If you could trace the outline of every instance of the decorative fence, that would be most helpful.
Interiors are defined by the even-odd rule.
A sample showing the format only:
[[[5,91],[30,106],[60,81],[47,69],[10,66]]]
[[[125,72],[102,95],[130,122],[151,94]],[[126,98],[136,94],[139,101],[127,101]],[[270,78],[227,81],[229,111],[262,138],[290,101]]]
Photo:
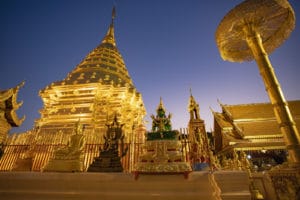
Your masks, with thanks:
[[[31,171],[41,171],[45,165],[46,165],[53,154],[54,151],[65,146],[64,144],[36,144],[30,147],[29,145],[23,144],[19,144],[17,145],[9,145],[5,146],[4,153],[3,157],[0,160],[0,171],[13,171],[16,166],[16,162],[20,159],[28,158],[32,158],[32,164]],[[139,156],[143,150],[143,143],[135,143],[133,144],[129,143],[125,143],[125,148],[128,148],[127,154],[123,157],[121,159],[122,164],[124,171],[129,173],[134,170],[134,165],[138,162]],[[86,170],[93,161],[95,157],[99,156],[100,149],[103,149],[103,144],[86,144],[84,152],[84,165]],[[188,161],[189,150],[190,148],[190,143],[186,140],[182,140],[182,152],[185,156],[184,160]]]

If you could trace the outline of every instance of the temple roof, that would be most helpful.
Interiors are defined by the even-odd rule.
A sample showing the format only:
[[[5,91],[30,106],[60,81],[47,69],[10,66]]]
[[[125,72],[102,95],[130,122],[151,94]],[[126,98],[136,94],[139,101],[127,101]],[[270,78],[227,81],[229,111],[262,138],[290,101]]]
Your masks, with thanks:
[[[19,118],[16,113],[16,112],[21,105],[23,104],[23,102],[17,103],[17,97],[19,90],[20,87],[23,87],[24,83],[25,82],[23,82],[16,86],[16,87],[5,90],[0,90],[0,111],[3,112],[4,112],[4,116],[7,121],[11,126],[16,127],[20,126],[25,119],[25,116],[23,116],[20,120]]]
[[[55,82],[50,86],[61,85],[71,85],[91,83],[100,83],[105,85],[109,85],[126,86],[130,88],[134,88],[133,82],[130,77],[122,57],[116,46],[116,43],[114,33],[114,27],[115,9],[113,9],[112,20],[110,25],[106,34],[103,38],[100,44],[94,49],[84,58],[80,64],[76,66],[74,70],[70,72],[64,80]]]
[[[227,120],[226,120],[225,116],[221,113],[213,112],[214,118],[221,128],[225,129],[228,128],[226,129],[230,129],[232,128],[232,124]]]
[[[231,105],[221,105],[223,112],[221,113],[215,113],[214,116],[216,121],[222,129],[230,129],[234,132],[238,132],[242,133],[244,138],[273,137],[280,136],[281,132],[278,124],[276,120],[272,106],[270,103],[259,103],[255,104],[251,104]],[[300,129],[300,101],[289,101],[288,103],[293,117],[296,123],[297,128]]]
[[[261,118],[264,119],[270,118],[274,118],[274,112],[271,104],[269,103],[257,103],[255,104],[250,104],[230,105],[222,105],[223,110],[224,110],[229,113],[235,121],[242,120],[248,120],[255,119],[257,120]],[[292,115],[295,116],[293,115],[300,117],[300,101],[289,101],[288,104]]]

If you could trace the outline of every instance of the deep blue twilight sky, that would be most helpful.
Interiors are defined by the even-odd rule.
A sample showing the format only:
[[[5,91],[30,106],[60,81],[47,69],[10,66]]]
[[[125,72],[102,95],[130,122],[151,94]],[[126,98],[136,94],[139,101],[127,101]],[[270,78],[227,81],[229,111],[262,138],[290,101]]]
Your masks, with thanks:
[[[215,41],[215,32],[219,23],[229,10],[242,1],[237,0],[90,0],[0,0],[0,89],[6,89],[15,86],[25,79],[26,84],[20,91],[18,99],[25,102],[18,112],[19,116],[26,115],[26,120],[20,128],[15,128],[10,132],[18,132],[31,129],[35,119],[40,117],[38,110],[42,108],[43,104],[38,94],[40,89],[57,80],[61,80],[94,48],[100,43],[108,28],[111,18],[112,4],[116,4],[117,16],[115,23],[115,34],[118,48],[123,57],[130,75],[138,91],[142,93],[147,112],[148,130],[151,124],[150,115],[155,113],[160,97],[162,97],[167,111],[173,114],[172,122],[174,130],[187,126],[189,115],[187,111],[189,96],[189,88],[192,88],[193,95],[200,105],[200,116],[205,120],[207,131],[213,129],[213,117],[209,107],[216,111],[221,111],[217,99],[226,104],[237,104],[267,102],[269,100],[255,62],[233,63],[221,60]],[[272,54],[270,58],[287,100],[300,100],[300,63],[300,22],[297,20],[295,29],[288,40]],[[300,16],[300,0],[289,0],[297,16]]]

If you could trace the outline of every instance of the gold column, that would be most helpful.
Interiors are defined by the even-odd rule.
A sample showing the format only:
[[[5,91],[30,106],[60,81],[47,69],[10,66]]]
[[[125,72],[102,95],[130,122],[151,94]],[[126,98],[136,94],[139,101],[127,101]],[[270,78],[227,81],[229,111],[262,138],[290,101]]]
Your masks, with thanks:
[[[262,39],[259,33],[257,32],[252,24],[248,24],[244,26],[244,31],[246,35],[246,40],[258,65],[259,70],[262,77],[271,102],[274,110],[275,116],[279,125],[285,141],[289,155],[288,161],[290,165],[296,166],[300,166],[300,136],[292,116],[290,112],[289,108],[282,91],[267,54],[264,48],[262,43]]]

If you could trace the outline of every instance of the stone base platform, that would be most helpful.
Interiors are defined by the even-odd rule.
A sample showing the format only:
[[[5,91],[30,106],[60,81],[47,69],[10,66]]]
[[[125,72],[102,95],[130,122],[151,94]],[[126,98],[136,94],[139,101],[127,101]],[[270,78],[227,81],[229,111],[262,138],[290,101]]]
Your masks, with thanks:
[[[226,183],[226,193],[231,193],[225,196],[232,199],[251,200],[248,184],[247,186],[248,177],[244,177],[244,172],[237,171],[233,172],[227,172],[226,176],[220,176],[221,172],[212,173],[207,172],[194,172],[190,173],[187,179],[180,175],[148,175],[146,174],[140,175],[138,180],[135,180],[133,174],[118,173],[76,173],[38,172],[0,172],[0,195],[1,199],[53,199],[57,200],[62,199],[91,199],[114,200],[125,199],[138,200],[142,199],[144,200],[153,199],[174,200],[178,199],[183,200],[189,200],[202,199],[209,200],[220,199],[220,195],[217,194],[216,188],[220,179],[222,183]],[[229,189],[232,184],[233,190]],[[236,177],[233,181],[231,177]]]
[[[115,152],[111,151],[102,151],[104,152],[100,152],[100,156],[95,158],[94,159],[93,163],[89,166],[87,171],[90,172],[111,172],[113,173],[118,172],[122,172],[123,170],[120,157],[119,158],[118,153],[116,150]]]
[[[63,160],[51,159],[48,163],[43,170],[43,171],[48,172],[81,172],[84,170],[84,166],[83,159],[80,160],[78,159],[71,160],[73,159],[65,160]]]
[[[33,163],[33,158],[31,157],[27,158],[20,158],[17,160],[15,165],[13,169],[15,171],[31,171],[31,170]]]

